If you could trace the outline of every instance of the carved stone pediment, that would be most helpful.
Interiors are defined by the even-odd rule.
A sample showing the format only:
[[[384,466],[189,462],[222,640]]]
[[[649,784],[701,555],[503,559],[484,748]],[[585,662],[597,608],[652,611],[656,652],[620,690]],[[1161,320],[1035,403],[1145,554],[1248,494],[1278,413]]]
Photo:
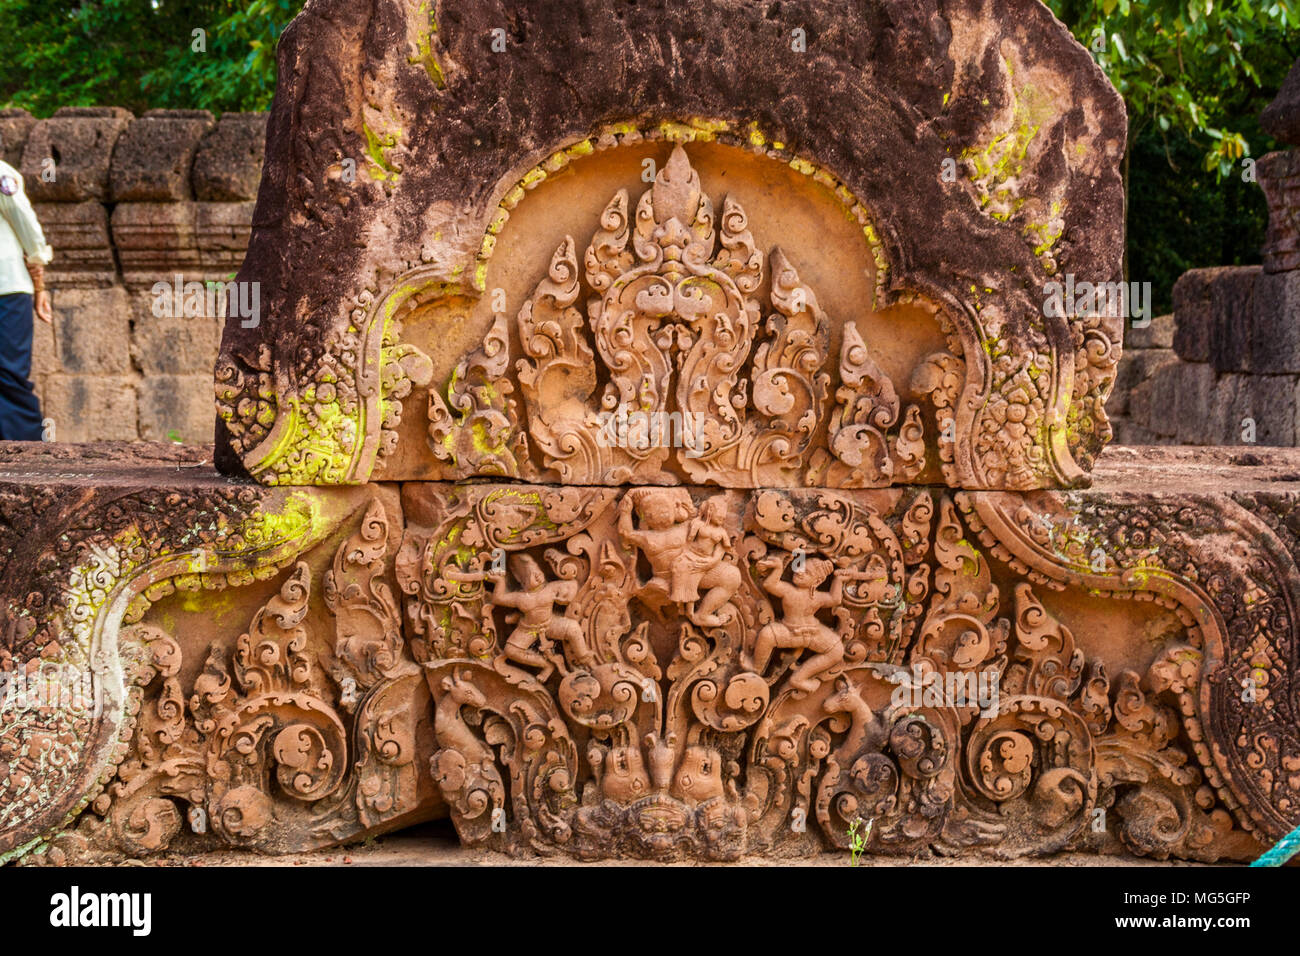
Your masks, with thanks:
[[[844,320],[839,356],[831,356],[831,320],[780,247],[758,251],[742,206],[727,197],[719,217],[680,145],[632,210],[626,189],[612,196],[583,254],[569,236],[556,248],[547,273],[511,323],[499,315],[482,346],[457,366],[445,398],[429,392],[430,446],[455,478],[477,475],[544,476],[569,484],[690,483],[745,487],[827,484],[845,487],[871,487],[913,480],[926,466],[924,430],[917,405],[902,407],[895,384],[875,363],[854,324]],[[511,363],[510,340],[518,339],[521,358]],[[516,377],[524,402],[510,399]]]
[[[283,119],[269,128],[265,198],[240,280],[260,282],[266,314],[255,329],[227,322],[217,374],[220,466],[270,484],[329,484],[507,475],[544,480],[794,486],[871,487],[919,481],[993,490],[1080,486],[1110,432],[1103,408],[1119,355],[1121,316],[1064,314],[1045,307],[1045,284],[1064,275],[1092,284],[1119,280],[1122,245],[1123,106],[1087,52],[1032,0],[928,0],[900,20],[888,4],[803,11],[799,27],[820,39],[804,60],[789,47],[789,24],[752,6],[672,3],[660,13],[670,44],[640,44],[608,5],[590,0],[563,16],[524,0],[505,4],[529,29],[530,42],[509,52],[510,71],[479,41],[492,30],[487,11],[463,3],[435,30],[425,5],[403,8],[410,47],[365,40],[375,23],[349,0],[329,0],[306,11],[284,41]],[[916,303],[935,323],[933,351],[886,363],[879,352],[899,326],[864,315]],[[708,82],[669,54],[700,35],[736,51]],[[853,223],[856,237],[802,234],[815,190],[834,206],[817,217]],[[634,190],[635,174],[610,190],[609,164],[630,153],[659,167]],[[690,168],[705,149],[732,152],[717,168],[729,188],[706,190]],[[598,444],[602,413],[614,414],[617,447]],[[754,195],[767,189],[781,195],[754,225]],[[872,276],[856,302],[842,300],[866,271]],[[539,99],[565,76],[563,102]],[[329,270],[296,271],[294,262],[330,262]],[[892,24],[889,43],[876,42],[882,16]],[[614,196],[582,222],[588,200]],[[608,49],[574,58],[598,36]],[[684,145],[685,160],[655,146]],[[842,262],[838,279],[819,267]],[[613,82],[605,63],[626,71]]]

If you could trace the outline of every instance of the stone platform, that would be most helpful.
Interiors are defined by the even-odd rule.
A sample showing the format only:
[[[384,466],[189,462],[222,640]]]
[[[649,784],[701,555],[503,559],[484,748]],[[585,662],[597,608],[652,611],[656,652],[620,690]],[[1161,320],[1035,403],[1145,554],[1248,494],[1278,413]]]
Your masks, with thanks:
[[[3,602],[0,845],[6,859],[59,862],[122,859],[186,847],[298,852],[342,844],[449,814],[464,845],[524,854],[666,859],[800,856],[847,846],[853,826],[873,853],[1026,856],[1075,851],[1208,861],[1249,859],[1300,821],[1300,725],[1295,716],[1296,601],[1300,598],[1300,451],[1107,448],[1088,491],[984,492],[920,486],[863,490],[561,487],[512,482],[374,484],[328,488],[272,488],[218,475],[203,452],[168,446],[8,446],[0,449],[0,598]]]

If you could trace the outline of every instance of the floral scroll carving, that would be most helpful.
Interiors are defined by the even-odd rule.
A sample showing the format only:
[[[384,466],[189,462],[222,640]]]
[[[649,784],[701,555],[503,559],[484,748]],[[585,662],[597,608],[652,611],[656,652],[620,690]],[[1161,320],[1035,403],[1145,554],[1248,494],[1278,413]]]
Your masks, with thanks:
[[[141,697],[131,745],[108,785],[73,829],[57,834],[25,862],[87,862],[166,851],[183,828],[204,841],[271,852],[330,845],[361,831],[377,832],[429,812],[433,785],[418,755],[431,742],[430,697],[422,672],[407,653],[398,606],[387,583],[391,520],[377,498],[364,511],[357,529],[336,549],[331,568],[321,576],[323,602],[334,631],[329,637],[313,624],[314,572],[300,559],[232,645],[214,642],[186,694],[181,681],[184,654],[177,638],[151,623],[132,624],[120,633],[124,660]]]
[[[1073,848],[1208,860],[1247,854],[1256,844],[1202,739],[1196,692],[1206,649],[1193,612],[1170,596],[1166,642],[1143,669],[1108,667],[1107,652],[1081,641],[1042,601],[1063,585],[1018,563],[989,535],[987,518],[961,498],[929,490],[708,492],[665,487],[562,488],[523,486],[420,487],[421,513],[439,516],[432,527],[409,526],[397,566],[413,643],[437,704],[438,747],[430,764],[463,841],[513,852],[566,853],[580,858],[733,859],[747,853],[797,854],[847,845],[850,826],[868,827],[871,852],[977,852],[1014,857]]]
[[[505,317],[498,315],[481,348],[460,362],[445,393],[429,392],[430,444],[436,457],[449,464],[445,476],[492,475],[554,478],[570,484],[693,483],[730,487],[781,486],[822,483],[843,487],[873,487],[914,480],[926,466],[925,431],[918,405],[903,405],[891,379],[876,365],[856,328],[846,321],[838,363],[830,361],[832,321],[781,248],[762,254],[757,248],[743,207],[727,197],[718,216],[680,145],[636,204],[622,189],[609,202],[584,253],[569,236],[555,250],[547,274],[520,310],[515,326],[522,354],[514,363],[524,408],[509,397],[509,336]]]

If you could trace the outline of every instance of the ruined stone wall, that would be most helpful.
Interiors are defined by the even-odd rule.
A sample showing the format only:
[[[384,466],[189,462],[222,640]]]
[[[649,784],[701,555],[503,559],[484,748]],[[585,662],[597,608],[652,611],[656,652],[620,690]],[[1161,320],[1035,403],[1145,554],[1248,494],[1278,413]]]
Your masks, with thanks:
[[[64,108],[47,120],[37,120],[24,110],[0,110],[0,136],[4,160],[20,171],[55,258],[47,273],[56,315],[53,327],[36,322],[32,375],[47,422],[47,434],[56,441],[133,440],[211,441],[213,416],[211,376],[221,334],[221,309],[156,307],[155,283],[227,281],[243,262],[262,165],[266,115],[227,113],[218,120],[206,111],[153,110],[138,118],[120,108]]]
[[[1195,269],[1183,274],[1173,288],[1174,315],[1156,319],[1145,330],[1128,329],[1109,408],[1117,441],[1130,444],[1254,444],[1290,446],[1300,444],[1300,148],[1266,154],[1256,165],[1256,176],[1269,204],[1269,225],[1260,265]],[[1300,143],[1300,69],[1294,67],[1278,97],[1261,118],[1266,130],[1283,142]]]
[[[1257,444],[1294,446],[1300,437],[1300,270],[1270,271],[1268,265],[1195,269],[1184,274],[1174,287],[1174,315],[1155,319],[1147,330],[1130,330],[1111,407],[1118,441],[1129,444]]]

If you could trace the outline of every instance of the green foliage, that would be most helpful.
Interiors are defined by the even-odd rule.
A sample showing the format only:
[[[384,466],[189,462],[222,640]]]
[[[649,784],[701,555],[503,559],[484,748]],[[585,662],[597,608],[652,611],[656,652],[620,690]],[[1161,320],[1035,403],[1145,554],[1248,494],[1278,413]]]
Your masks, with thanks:
[[[1130,168],[1128,223],[1129,274],[1133,280],[1152,282],[1154,315],[1172,311],[1172,285],[1182,273],[1194,267],[1257,264],[1267,222],[1267,210],[1258,184],[1244,181],[1238,173],[1219,180],[1217,171],[1207,172],[1201,167],[1205,149],[1185,136],[1163,137],[1157,128],[1148,128],[1135,141]]]
[[[74,3],[45,0],[0,0],[0,101],[46,117],[62,106],[121,105],[139,113],[151,108],[205,108],[217,112],[268,108],[275,84],[274,48],[280,34],[302,5],[302,0],[83,0]],[[202,52],[196,48],[195,30],[204,31]]]
[[[1152,123],[1163,133],[1180,132],[1205,144],[1204,169],[1231,176],[1251,147],[1239,125],[1262,109],[1297,56],[1296,31],[1300,15],[1296,0],[1116,0],[1047,0],[1049,6],[1091,52],[1126,101],[1135,139]]]
[[[1267,218],[1264,198],[1257,184],[1243,180],[1243,160],[1279,147],[1259,128],[1258,115],[1275,94],[1300,51],[1300,4],[1293,0],[1046,0],[1047,4],[1091,52],[1126,101],[1130,124],[1129,150],[1124,167],[1128,197],[1128,274],[1134,280],[1152,282],[1156,312],[1170,311],[1172,283],[1187,269],[1203,266],[1257,263]]]
[[[857,867],[867,847],[871,832],[873,828],[874,820],[868,820],[863,826],[859,819],[855,819],[850,823],[847,833],[849,839],[850,859],[850,866]]]

